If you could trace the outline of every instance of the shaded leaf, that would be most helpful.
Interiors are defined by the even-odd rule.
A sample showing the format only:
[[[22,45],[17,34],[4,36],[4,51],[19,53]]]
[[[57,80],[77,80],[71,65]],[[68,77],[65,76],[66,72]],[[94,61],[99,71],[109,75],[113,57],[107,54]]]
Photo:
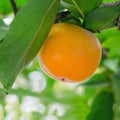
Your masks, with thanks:
[[[100,31],[100,30],[111,27],[111,26],[115,26],[117,22],[116,20],[117,18],[120,14],[120,4],[115,4],[117,5],[106,6],[100,7],[92,11],[86,16],[84,24],[84,27],[94,32]]]
[[[75,0],[71,0],[71,2],[68,1],[70,0],[64,0],[70,3],[68,4],[70,4],[75,8],[78,13],[79,16],[78,17],[84,18],[84,16],[83,12],[79,7]],[[72,10],[71,12],[73,12]]]
[[[116,57],[116,59],[105,59],[103,62],[104,65],[113,72],[117,72],[119,67],[119,61]]]
[[[88,116],[86,120],[113,120],[113,113],[112,108],[114,100],[113,97],[112,93],[111,93],[104,91],[99,94],[98,95],[95,99],[92,106],[91,111]]]
[[[60,18],[60,22],[71,23],[71,24],[75,24],[79,26],[81,25],[81,23],[79,19],[75,17],[72,13],[71,13],[67,15],[63,18]]]
[[[111,75],[112,82],[112,86],[113,88],[115,101],[113,106],[114,118],[113,120],[119,120],[120,118],[120,113],[119,115],[120,111],[120,86],[119,88],[120,84],[120,71],[117,71],[119,72],[113,75]]]
[[[83,16],[84,16],[92,10],[97,7],[102,3],[102,0],[72,0],[72,1],[78,10],[82,15]],[[91,5],[91,3],[92,3],[92,4]]]
[[[120,118],[120,98],[117,96],[115,96],[115,101],[113,107],[114,116],[113,120],[119,120]]]
[[[30,0],[18,13],[12,23],[3,43],[1,44],[0,45],[0,80],[6,89],[9,89],[12,85],[16,77],[22,69],[32,61],[39,51],[45,39],[46,38],[53,23],[56,15],[59,3],[59,0],[47,0],[43,2],[43,0]]]
[[[65,2],[61,0],[60,4],[62,4],[60,5],[67,9],[75,15],[75,16],[80,17],[80,13],[79,12],[75,7],[75,6],[69,3]]]
[[[120,55],[120,33],[118,36],[112,37],[108,39],[104,42],[103,42],[102,46],[104,47],[102,48],[106,48],[114,51],[118,54]]]
[[[111,75],[112,82],[113,88],[114,91],[116,96],[119,97],[120,100],[120,86],[119,88],[120,84],[120,70],[119,72],[113,75]]]

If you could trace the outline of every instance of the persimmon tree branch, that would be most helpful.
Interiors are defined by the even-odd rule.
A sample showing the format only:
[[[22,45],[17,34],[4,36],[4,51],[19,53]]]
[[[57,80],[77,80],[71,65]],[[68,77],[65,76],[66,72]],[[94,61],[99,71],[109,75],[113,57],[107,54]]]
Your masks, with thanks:
[[[10,2],[14,13],[15,15],[18,11],[16,4],[14,0],[10,0]]]
[[[55,23],[58,23],[60,19],[65,17],[69,14],[71,13],[68,11],[61,11],[63,12],[58,12],[55,20]]]

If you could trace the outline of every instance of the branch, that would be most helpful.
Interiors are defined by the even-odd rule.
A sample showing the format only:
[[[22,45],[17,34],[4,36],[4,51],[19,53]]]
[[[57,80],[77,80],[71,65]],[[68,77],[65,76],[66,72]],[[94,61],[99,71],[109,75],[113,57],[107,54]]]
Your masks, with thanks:
[[[16,4],[14,0],[10,0],[10,2],[14,13],[15,15],[18,11]]]
[[[59,21],[60,19],[65,17],[71,13],[68,11],[60,11],[62,12],[58,12],[54,23],[59,23]]]

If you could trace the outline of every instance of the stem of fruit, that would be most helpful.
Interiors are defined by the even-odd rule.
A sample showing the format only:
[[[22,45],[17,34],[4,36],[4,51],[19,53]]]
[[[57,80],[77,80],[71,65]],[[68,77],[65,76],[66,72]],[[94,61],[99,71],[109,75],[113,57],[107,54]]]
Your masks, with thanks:
[[[59,21],[60,19],[65,17],[71,13],[68,11],[61,11],[63,12],[58,12],[54,23],[59,23]]]

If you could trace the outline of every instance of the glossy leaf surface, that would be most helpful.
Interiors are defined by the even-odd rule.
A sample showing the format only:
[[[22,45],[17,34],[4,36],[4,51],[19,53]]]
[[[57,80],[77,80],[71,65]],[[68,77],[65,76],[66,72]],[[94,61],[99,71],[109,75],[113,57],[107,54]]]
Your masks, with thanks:
[[[4,86],[5,88],[9,89],[12,85],[15,79],[21,70],[32,61],[39,51],[44,41],[47,36],[52,25],[55,19],[55,15],[56,15],[59,3],[59,0],[48,0],[44,1],[42,0],[30,0],[18,13],[10,26],[10,28],[4,40],[0,46],[0,80]]]
[[[115,4],[117,5],[106,6],[100,7],[92,11],[87,15],[85,19],[84,26],[88,29],[94,32],[100,31],[100,30],[108,28],[112,26],[116,26],[114,25],[118,23],[117,22],[116,20],[120,14],[120,4]]]
[[[94,102],[92,106],[91,112],[89,114],[87,118],[87,120],[103,120],[101,119],[108,120],[113,120],[113,115],[112,108],[114,99],[113,101],[113,95],[111,93],[104,91],[102,92],[98,95],[94,101]]]

